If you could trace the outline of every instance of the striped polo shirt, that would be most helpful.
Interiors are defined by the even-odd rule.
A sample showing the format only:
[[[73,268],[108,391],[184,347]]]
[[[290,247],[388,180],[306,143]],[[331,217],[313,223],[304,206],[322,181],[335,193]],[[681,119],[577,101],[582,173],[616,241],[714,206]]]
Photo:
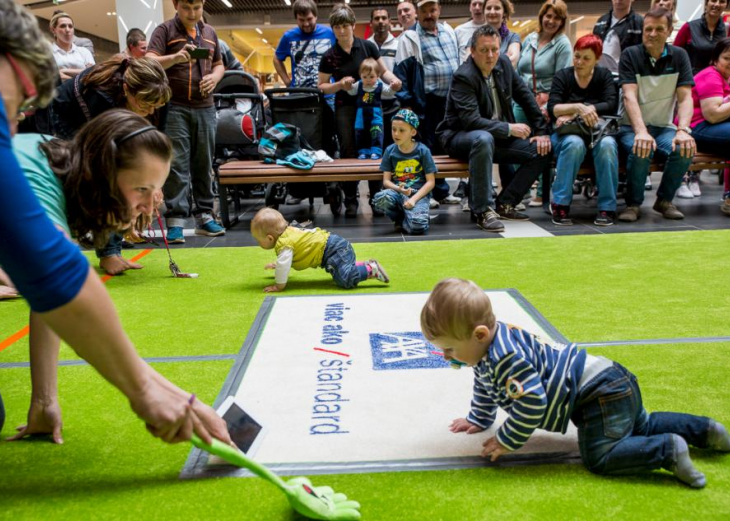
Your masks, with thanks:
[[[568,345],[543,343],[534,335],[518,327],[498,322],[495,336],[486,356],[474,368],[474,392],[468,421],[487,430],[495,421],[498,406],[510,415],[497,431],[496,436],[500,444],[510,450],[517,450],[526,442],[537,428],[555,432],[566,433],[584,367],[587,352],[578,349],[574,343]]]

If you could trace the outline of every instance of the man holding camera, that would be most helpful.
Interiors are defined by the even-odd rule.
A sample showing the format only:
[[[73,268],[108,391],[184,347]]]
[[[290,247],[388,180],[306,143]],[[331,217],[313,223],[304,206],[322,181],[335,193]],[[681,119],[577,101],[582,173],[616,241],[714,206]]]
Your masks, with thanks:
[[[169,243],[184,243],[183,229],[186,218],[191,215],[189,192],[191,183],[195,206],[196,234],[210,236],[224,235],[225,231],[213,218],[212,160],[215,146],[216,116],[212,94],[225,71],[217,35],[214,29],[202,21],[204,0],[172,0],[177,12],[176,16],[160,25],[155,29],[149,42],[146,56],[157,60],[166,71],[172,92],[166,132],[173,144],[173,156],[170,174],[163,188],[166,210],[165,214]]]

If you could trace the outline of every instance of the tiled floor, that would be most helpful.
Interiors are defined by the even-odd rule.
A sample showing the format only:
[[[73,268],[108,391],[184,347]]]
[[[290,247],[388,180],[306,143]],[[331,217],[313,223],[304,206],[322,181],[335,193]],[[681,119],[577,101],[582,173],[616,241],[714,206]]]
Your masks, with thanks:
[[[411,236],[395,232],[392,224],[387,217],[374,217],[367,202],[367,183],[362,183],[360,189],[362,196],[357,218],[333,217],[328,206],[323,204],[321,198],[315,200],[314,206],[310,208],[307,201],[297,205],[282,205],[279,209],[288,221],[296,220],[300,222],[312,219],[314,226],[322,227],[336,233],[353,242],[384,242],[463,239],[493,239],[532,236],[551,236],[635,232],[645,232],[724,229],[730,227],[730,217],[719,211],[724,187],[718,183],[718,177],[706,171],[702,175],[702,197],[691,199],[675,199],[675,204],[686,216],[684,220],[674,221],[665,219],[651,209],[661,174],[656,172],[652,176],[654,190],[647,191],[641,219],[633,224],[621,223],[608,227],[599,227],[592,224],[596,211],[596,201],[587,199],[581,195],[575,196],[570,214],[575,224],[571,226],[557,226],[552,224],[550,216],[540,208],[528,208],[527,212],[531,219],[529,223],[505,222],[506,229],[503,234],[484,233],[472,223],[468,212],[463,212],[460,205],[443,205],[439,208],[431,211],[431,229],[426,236]],[[172,247],[223,247],[256,245],[249,232],[250,221],[255,212],[263,206],[263,199],[243,199],[240,221],[228,230],[225,236],[212,238],[193,235],[193,220],[186,225],[186,244]]]

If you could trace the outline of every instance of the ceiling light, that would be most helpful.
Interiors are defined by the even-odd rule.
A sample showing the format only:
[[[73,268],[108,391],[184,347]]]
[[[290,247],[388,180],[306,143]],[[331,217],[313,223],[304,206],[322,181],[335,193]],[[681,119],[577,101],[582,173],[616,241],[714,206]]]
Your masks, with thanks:
[[[255,31],[259,34],[261,35],[264,33],[260,30],[261,29],[257,27],[256,29],[255,27]]]
[[[570,24],[573,24],[578,22],[584,19],[585,17],[586,16],[581,16],[577,18],[570,21]]]
[[[229,0],[221,0],[228,8],[232,8],[233,6]]]
[[[268,41],[264,38],[260,39],[265,43],[268,44]]]
[[[287,6],[291,6],[291,0],[284,0],[284,1]]]
[[[532,21],[529,19],[527,19],[525,20],[520,23],[520,27],[522,27],[526,25]]]

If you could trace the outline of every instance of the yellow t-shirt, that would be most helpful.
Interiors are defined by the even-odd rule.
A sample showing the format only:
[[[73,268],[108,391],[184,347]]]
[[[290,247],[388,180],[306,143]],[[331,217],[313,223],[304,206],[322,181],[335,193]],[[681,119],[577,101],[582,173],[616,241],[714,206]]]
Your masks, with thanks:
[[[275,251],[277,255],[285,248],[292,248],[293,254],[292,267],[296,270],[321,267],[324,252],[330,232],[319,228],[309,229],[302,229],[290,226],[285,231],[278,239],[275,245]]]

